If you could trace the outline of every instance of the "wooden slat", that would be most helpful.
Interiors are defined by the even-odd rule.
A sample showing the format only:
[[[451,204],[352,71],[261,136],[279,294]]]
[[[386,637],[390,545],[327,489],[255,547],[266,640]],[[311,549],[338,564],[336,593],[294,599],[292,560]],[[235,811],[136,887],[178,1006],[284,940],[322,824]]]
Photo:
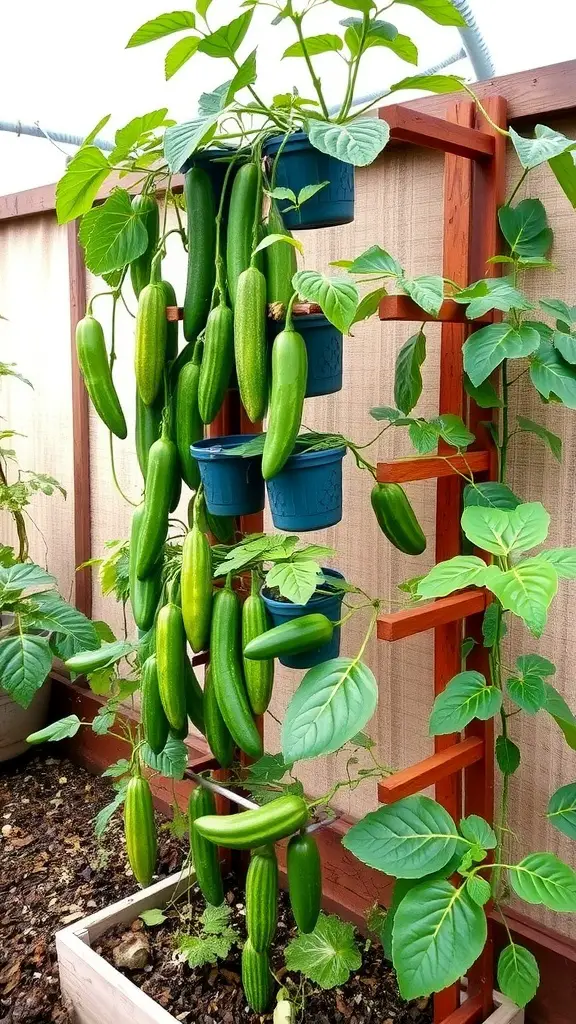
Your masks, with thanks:
[[[198,654],[193,655],[191,661],[193,666],[202,665],[207,664],[209,660],[209,652],[205,651]]]
[[[412,109],[401,104],[391,104],[379,110],[379,117],[389,124],[391,131],[391,140],[405,142],[470,159],[490,159],[494,151],[494,140],[492,136],[467,125],[455,123],[429,114]]]
[[[219,766],[218,762],[214,756],[209,753],[192,758],[188,764],[188,768],[184,774],[185,778],[190,778],[189,772],[201,773],[205,771],[218,770]]]
[[[449,477],[464,473],[468,475],[487,472],[490,465],[490,454],[486,451],[472,451],[464,455],[434,456],[415,457],[377,463],[377,480],[384,483],[389,482],[403,483]]]
[[[449,299],[444,300],[437,318],[427,313],[410,298],[404,295],[390,295],[384,297],[381,301],[379,309],[379,316],[382,321],[392,320],[396,321],[453,323],[460,324],[466,323],[466,306]],[[492,323],[494,319],[493,313],[490,311],[473,322],[480,325]]]
[[[443,1024],[478,1024],[485,1019],[483,1011],[482,999],[478,996],[467,999],[444,1019]]]
[[[468,616],[482,612],[486,606],[486,593],[481,589],[460,592],[424,605],[378,616],[377,638],[391,643],[436,627],[461,620]]]
[[[473,737],[452,745],[405,769],[378,784],[378,798],[381,803],[390,803],[416,793],[482,760],[484,753],[484,741]]]

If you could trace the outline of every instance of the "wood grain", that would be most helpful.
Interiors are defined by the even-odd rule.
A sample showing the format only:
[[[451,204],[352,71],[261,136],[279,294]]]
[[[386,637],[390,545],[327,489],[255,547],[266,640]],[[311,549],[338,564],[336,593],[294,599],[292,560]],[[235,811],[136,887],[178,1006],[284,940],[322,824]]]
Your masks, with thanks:
[[[391,131],[391,140],[404,142],[471,159],[490,159],[494,151],[494,138],[485,132],[475,130],[472,126],[455,122],[413,109],[402,104],[391,104],[379,109],[379,117],[388,123]]]
[[[424,605],[379,616],[377,627],[378,639],[390,642],[394,642],[446,624],[456,622],[466,617],[483,611],[486,606],[486,593],[481,589],[460,592]]]
[[[449,299],[444,300],[437,318],[427,313],[410,298],[404,295],[390,295],[384,297],[381,301],[379,309],[379,316],[382,321],[391,320],[427,323],[434,322],[462,324],[466,322],[466,306]],[[491,311],[476,319],[475,323],[482,325],[493,322],[494,317]],[[463,281],[464,277],[454,279],[458,281]]]
[[[377,480],[382,483],[391,482],[402,483],[450,477],[464,473],[467,475],[484,473],[490,468],[490,454],[485,451],[472,451],[463,455],[454,454],[447,456],[427,456],[406,458],[377,464]]]
[[[451,745],[391,776],[378,784],[378,800],[383,803],[391,803],[420,791],[459,772],[464,768],[482,761],[484,754],[484,740],[473,737]]]

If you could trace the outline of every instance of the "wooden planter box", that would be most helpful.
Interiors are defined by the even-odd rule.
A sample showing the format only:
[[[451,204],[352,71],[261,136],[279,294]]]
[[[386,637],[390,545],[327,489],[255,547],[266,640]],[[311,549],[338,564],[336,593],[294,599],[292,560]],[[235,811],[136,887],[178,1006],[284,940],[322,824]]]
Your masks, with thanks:
[[[128,926],[145,910],[155,908],[163,909],[180,888],[184,892],[189,876],[179,873],[161,881],[56,933],[56,943],[63,1000],[72,1015],[73,1024],[177,1024],[175,1018],[93,950],[92,946],[102,934],[115,925],[122,924]],[[496,1008],[484,1024],[524,1024],[524,1012],[499,993],[495,993]]]

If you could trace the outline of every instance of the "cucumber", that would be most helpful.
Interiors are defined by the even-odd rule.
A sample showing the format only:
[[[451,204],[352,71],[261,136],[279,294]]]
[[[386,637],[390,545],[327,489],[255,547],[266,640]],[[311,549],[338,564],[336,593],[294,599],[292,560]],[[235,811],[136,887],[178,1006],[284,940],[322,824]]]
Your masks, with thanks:
[[[205,327],[209,312],[212,293],[215,281],[216,227],[216,207],[212,183],[206,171],[199,167],[193,167],[185,175],[184,191],[187,214],[188,256],[187,283],[184,304],[184,336],[187,341],[195,340],[200,332]]]
[[[160,438],[162,426],[163,397],[161,393],[154,403],[148,406],[142,401],[140,394],[136,390],[136,421],[135,434],[137,459],[145,483],[147,472],[149,451],[153,443]]]
[[[238,597],[227,580],[226,587],[215,595],[214,601],[210,642],[212,677],[217,700],[224,720],[231,735],[239,748],[250,757],[258,760],[263,754],[262,740],[252,714],[243,677],[240,642],[241,622],[241,611]]]
[[[204,350],[200,372],[198,395],[198,406],[201,420],[208,425],[215,419],[223,403],[234,366],[234,317],[231,309],[222,301],[211,311],[208,317],[204,339]]]
[[[232,849],[248,849],[273,843],[294,833],[304,826],[308,818],[308,810],[305,801],[297,795],[288,794],[279,797],[256,809],[225,815],[206,816],[197,820],[196,825],[201,835],[213,843]]]
[[[133,512],[129,552],[129,579],[130,601],[134,621],[139,629],[146,631],[152,627],[162,590],[162,576],[163,560],[161,556],[153,571],[143,580],[139,580],[136,571],[142,524],[145,514],[145,507],[143,503]]]
[[[254,266],[250,266],[240,275],[237,285],[236,301],[234,309],[234,346],[236,369],[241,400],[250,421],[255,424],[264,417],[267,408],[268,390],[268,352],[266,322],[266,281],[263,274]]]
[[[129,863],[135,877],[142,887],[148,886],[152,880],[157,856],[157,840],[151,791],[148,781],[142,777],[131,777],[127,787],[124,810],[125,837]]]
[[[396,548],[404,553],[412,555],[420,555],[426,550],[426,538],[417,519],[411,504],[404,490],[398,483],[375,483],[371,493],[371,504],[381,530],[387,538]]]
[[[253,851],[246,878],[246,923],[248,935],[256,952],[262,953],[268,949],[276,933],[278,910],[278,866],[273,846],[266,846]]]
[[[158,203],[154,196],[138,194],[134,196],[131,203],[133,212],[140,216],[147,232],[148,242],[144,253],[130,263],[130,277],[134,293],[137,299],[142,290],[150,281],[152,260],[159,241],[159,208]]]
[[[172,729],[179,733],[187,726],[185,653],[185,635],[181,610],[176,604],[170,602],[159,610],[156,622],[156,652],[159,690],[166,717]]]
[[[244,658],[250,660],[259,660],[301,653],[318,648],[329,642],[332,637],[334,627],[332,622],[321,613],[312,613],[288,621],[265,632],[251,640],[244,648]]]
[[[269,956],[268,952],[259,953],[254,949],[250,939],[248,938],[242,951],[242,983],[246,999],[252,1010],[256,1013],[264,1013],[270,1008],[273,998],[273,978],[271,973]]]
[[[136,317],[135,370],[137,389],[145,405],[152,405],[161,391],[166,358],[167,332],[166,305],[166,295],[164,286],[159,277],[159,257],[153,261],[151,280],[142,290],[139,297]]]
[[[222,717],[213,686],[211,669],[209,665],[205,674],[204,690],[204,700],[203,704],[205,727],[205,734],[211,751],[222,768],[229,768],[233,762],[235,746],[234,742]]]
[[[297,270],[297,261],[296,250],[290,243],[276,242],[268,247],[265,251],[265,272],[267,288],[267,300],[269,304],[283,307],[275,311],[278,319],[282,319],[293,293],[292,279]],[[283,219],[275,202],[272,202],[266,227],[266,234],[282,234],[292,238],[292,234],[284,225]]]
[[[287,850],[287,872],[290,902],[297,926],[304,934],[314,931],[320,912],[322,895],[322,882],[321,861],[317,843],[311,834],[304,833],[291,837]]]
[[[167,320],[166,361],[167,364],[171,363],[177,358],[178,352],[178,320]],[[174,287],[167,280],[162,280],[162,284],[164,288],[166,307],[177,307],[177,299]]]
[[[272,692],[274,675],[274,664],[273,659],[252,660],[244,657],[243,666],[247,692],[252,711],[256,714],[264,714],[270,702]],[[259,593],[257,576],[253,573],[251,593],[245,601],[242,607],[242,646],[244,650],[249,643],[269,630],[270,624],[265,604]]]
[[[200,835],[195,827],[196,819],[201,816],[216,813],[215,799],[210,791],[199,785],[193,791],[190,797],[188,806],[189,818],[189,835],[192,860],[197,882],[202,893],[207,902],[215,906],[220,906],[224,901],[224,893],[218,852],[215,846]]]
[[[168,531],[168,520],[177,474],[177,449],[165,432],[152,446],[149,452],[143,516],[140,531],[136,569],[137,575],[141,581],[155,571],[157,564],[163,553]]]
[[[183,618],[188,641],[195,653],[208,649],[210,638],[210,626],[213,606],[212,557],[209,543],[199,524],[200,509],[197,497],[194,506],[192,527],[185,537],[182,554],[181,583],[181,598]]]
[[[140,714],[145,738],[153,752],[158,755],[163,751],[167,741],[169,732],[169,724],[165,714],[159,691],[156,656],[152,654],[145,662],[142,671],[141,694],[141,701]]]
[[[233,544],[235,540],[236,522],[234,517],[228,516],[215,516],[206,509],[206,517],[208,529],[218,542],[224,544]]]
[[[178,376],[175,399],[175,439],[178,452],[181,477],[189,488],[196,491],[200,483],[200,475],[197,462],[192,456],[190,449],[191,445],[203,437],[204,430],[198,407],[198,393],[202,354],[202,344],[197,344],[192,361],[183,366]]]
[[[269,413],[262,462],[262,474],[265,480],[270,480],[279,473],[292,453],[300,429],[307,382],[308,366],[307,352],[304,340],[298,332],[290,329],[284,329],[274,340],[272,350],[272,378]]]
[[[99,417],[112,433],[121,439],[126,439],[127,429],[125,418],[113,380],[102,326],[94,317],[88,314],[78,322],[75,334],[76,350],[79,367],[92,404]]]
[[[203,692],[198,682],[192,664],[185,653],[184,667],[185,671],[185,691],[187,715],[194,726],[203,734],[205,734],[204,705],[204,697]]]
[[[260,171],[256,163],[248,163],[239,168],[234,180],[231,192],[227,229],[226,254],[227,279],[232,308],[235,308],[239,276],[250,266],[253,247],[253,238],[256,209],[260,195]]]

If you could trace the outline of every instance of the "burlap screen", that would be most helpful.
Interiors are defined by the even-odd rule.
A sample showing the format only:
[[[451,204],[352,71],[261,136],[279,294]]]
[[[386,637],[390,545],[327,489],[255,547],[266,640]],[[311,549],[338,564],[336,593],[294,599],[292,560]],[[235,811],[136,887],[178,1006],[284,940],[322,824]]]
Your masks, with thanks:
[[[11,320],[0,328],[7,339],[1,359],[15,358],[36,383],[35,395],[16,384],[3,384],[3,416],[33,439],[17,445],[23,464],[33,455],[36,468],[47,468],[71,488],[71,437],[67,270],[64,234],[46,217],[9,223],[2,230],[0,248],[1,312]],[[412,274],[440,272],[442,236],[442,158],[431,152],[395,148],[373,169],[357,171],[356,222],[346,227],[302,234],[307,266],[326,270],[331,260],[357,255],[376,241],[392,252]],[[425,571],[433,562],[435,519],[435,484],[411,484],[409,492],[428,538],[428,552],[418,559],[401,556],[379,533],[369,506],[370,478],[347,457],[344,464],[345,505],[343,522],[333,529],[309,536],[337,549],[334,564],[352,581],[395,606],[398,582]],[[431,752],[427,723],[431,700],[432,636],[427,634],[392,645],[372,640],[365,657],[380,683],[380,707],[368,730],[377,741],[380,762],[401,768]],[[306,401],[304,421],[308,427],[341,432],[361,443],[369,440],[379,429],[368,413],[371,406],[392,404],[394,359],[401,343],[417,328],[412,324],[381,324],[374,318],[345,340],[345,389],[338,395]],[[544,814],[549,793],[576,777],[576,762],[553,722],[543,716],[513,718],[513,732],[523,748],[523,765],[512,786],[512,829],[522,837],[513,841],[513,853],[546,848],[574,864],[574,843],[547,826]],[[576,418],[572,412],[539,403],[532,389],[520,388],[518,411],[541,422],[563,436],[564,461],[560,467],[536,440],[524,434],[511,451],[511,486],[527,500],[542,500],[552,513],[551,544],[575,545],[573,476]],[[532,173],[529,194],[543,198],[555,233],[554,259],[560,271],[534,274],[529,285],[534,295],[555,294],[573,303],[574,213],[547,168]],[[576,707],[576,687],[571,670],[576,658],[573,623],[576,598],[570,584],[563,583],[544,639],[536,642],[521,628],[511,630],[507,662],[512,665],[516,652],[538,652],[553,659],[558,667],[556,684],[571,705]],[[92,551],[100,555],[105,541],[128,535],[131,508],[117,493],[111,481],[108,435],[91,413]],[[118,325],[116,379],[130,425],[128,441],[115,444],[117,474],[123,489],[136,502],[142,491],[133,442],[132,319],[121,310]],[[66,591],[72,578],[72,494],[67,503],[40,498],[36,515],[48,541],[49,561]],[[428,356],[425,368],[425,398],[417,409],[423,416],[437,412],[439,328],[427,328]],[[343,775],[344,757],[334,756],[300,769],[308,793],[321,794]],[[376,806],[375,786],[366,783],[350,794],[344,790],[335,802],[344,813],[357,817]],[[408,454],[411,448],[403,431],[391,429],[372,449],[373,461]],[[278,719],[299,682],[300,673],[279,669],[271,711]],[[101,598],[96,578],[94,586],[94,617],[106,618],[117,632],[122,631],[122,614],[111,598]],[[165,273],[182,296],[184,268],[177,241],[173,239]],[[356,652],[368,621],[359,614],[344,628],[343,653]],[[533,907],[533,917],[570,935],[576,935],[576,924]],[[276,722],[266,717],[267,750],[279,750]],[[30,329],[30,314],[42,311],[42,333]],[[101,299],[96,311],[106,323],[108,299]],[[563,123],[558,127],[573,136],[576,125]],[[510,178],[516,180],[516,166],[511,158]],[[89,290],[100,289],[100,281],[89,281]],[[186,494],[179,510],[185,519]]]

